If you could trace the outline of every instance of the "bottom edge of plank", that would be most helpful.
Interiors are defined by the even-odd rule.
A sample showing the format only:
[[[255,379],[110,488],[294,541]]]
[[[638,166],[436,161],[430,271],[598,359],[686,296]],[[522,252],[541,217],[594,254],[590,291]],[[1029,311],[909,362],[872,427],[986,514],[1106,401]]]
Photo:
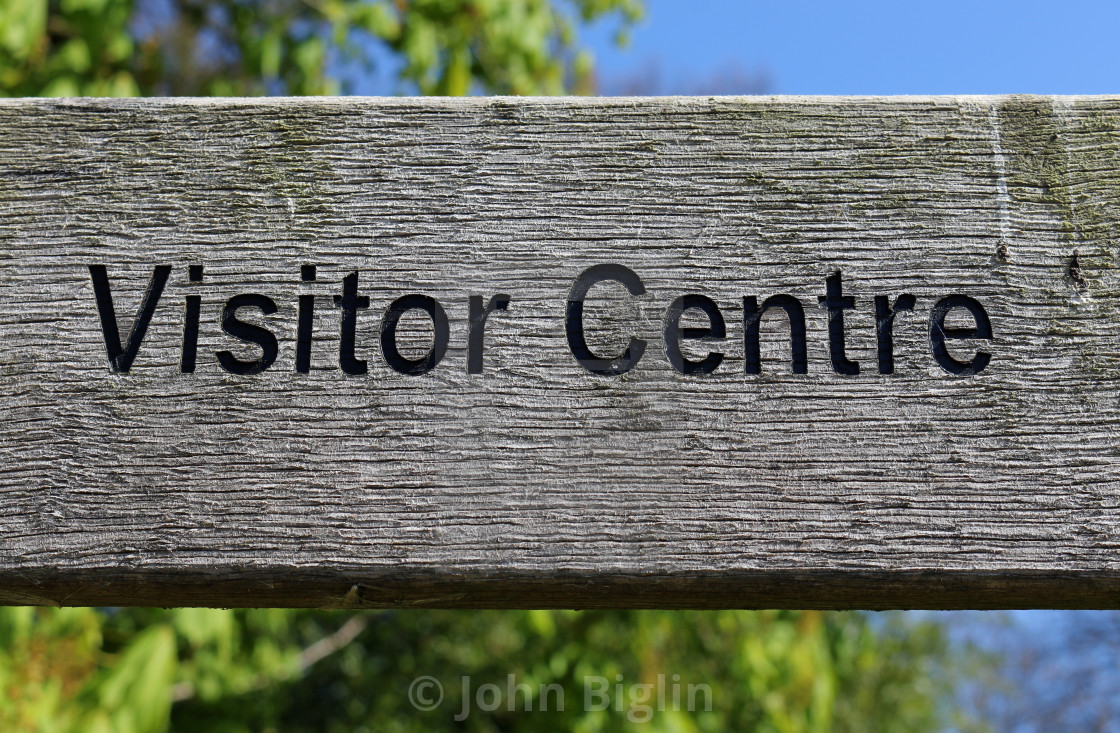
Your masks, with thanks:
[[[251,607],[356,609],[423,608],[506,609],[551,608],[582,609],[628,608],[637,609],[758,609],[769,608],[886,610],[891,609],[1120,609],[1120,571],[1051,571],[841,570],[833,569],[693,572],[644,574],[628,573],[479,574],[422,572],[325,571],[293,568],[264,570],[257,568],[210,569],[205,572],[108,568],[73,570],[44,569],[0,572],[0,604],[56,606]]]

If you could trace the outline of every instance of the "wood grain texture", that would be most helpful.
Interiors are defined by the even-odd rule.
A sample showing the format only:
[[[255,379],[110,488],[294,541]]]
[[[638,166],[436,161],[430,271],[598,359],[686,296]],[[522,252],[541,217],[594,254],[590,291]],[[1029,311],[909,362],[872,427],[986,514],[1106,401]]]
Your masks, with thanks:
[[[1120,98],[773,98],[601,99],[2,100],[0,105],[0,602],[42,604],[272,606],[977,608],[1010,607],[1120,607],[1120,257]],[[385,365],[377,327],[389,302],[412,292],[436,297],[450,318],[450,346],[441,364],[423,376],[400,375]],[[646,294],[631,298],[617,283],[596,286],[586,306],[592,348],[617,353],[632,334],[650,342],[640,364],[622,376],[591,375],[570,354],[563,324],[568,289],[588,266],[621,263],[643,278]],[[935,301],[953,292],[976,298],[991,316],[994,340],[960,345],[953,353],[991,352],[991,364],[976,376],[951,376],[930,357],[928,314]],[[661,336],[668,303],[687,292],[712,297],[728,321],[725,341],[685,346],[694,357],[717,349],[727,357],[713,375],[680,375],[669,365]],[[124,335],[156,264],[172,266],[170,278],[130,373],[110,373],[88,265],[105,265]],[[240,292],[272,297],[278,313],[245,319],[268,324],[280,340],[277,363],[259,375],[228,374],[213,356],[223,348],[250,360],[259,350],[222,332],[219,310]],[[762,374],[744,373],[743,297],[791,294],[805,304],[809,374],[791,374],[787,327],[778,313],[762,320]],[[829,360],[824,278],[839,270],[856,307],[846,312],[847,356],[861,364],[859,375],[835,374]],[[372,306],[358,315],[357,353],[370,372],[354,377],[338,370],[341,279],[353,271]],[[874,295],[914,294],[915,311],[897,316],[894,374],[877,371]],[[510,309],[489,316],[482,374],[466,373],[468,296],[508,293]],[[317,296],[311,373],[293,370],[298,295]],[[185,296],[202,295],[197,371],[179,373]],[[400,340],[414,356],[428,339],[423,320],[406,315]],[[317,265],[317,283],[300,284],[302,264]],[[204,265],[204,282],[188,284],[188,266]]]

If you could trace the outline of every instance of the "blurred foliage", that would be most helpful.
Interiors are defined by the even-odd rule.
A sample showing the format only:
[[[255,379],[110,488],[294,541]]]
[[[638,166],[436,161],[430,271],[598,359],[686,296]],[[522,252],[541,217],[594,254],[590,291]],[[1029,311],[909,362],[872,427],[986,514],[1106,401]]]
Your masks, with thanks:
[[[576,28],[604,18],[618,22],[621,33],[642,15],[641,0],[0,0],[0,96],[258,95],[263,94],[311,95],[349,93],[355,74],[368,74],[377,59],[394,58],[400,63],[399,79],[424,95],[462,95],[474,92],[526,95],[592,92],[592,57],[578,47]]]
[[[771,732],[976,730],[975,725],[953,717],[953,692],[975,662],[948,643],[941,625],[889,615],[807,612],[530,611],[524,612],[404,611],[361,612],[2,608],[0,618],[0,731],[111,731],[133,733],[164,731],[541,731],[749,731]],[[446,694],[439,708],[424,713],[409,703],[409,684],[423,674],[439,679]],[[597,676],[609,681],[610,709],[584,710],[585,678]],[[477,688],[489,683],[502,690],[501,704],[490,713],[478,707]],[[711,689],[711,710],[700,692],[696,711],[687,711],[688,685],[704,685]],[[547,695],[548,712],[536,696],[545,684],[563,687],[564,710],[556,710],[556,692]],[[523,691],[508,705],[508,676],[533,691],[529,712]],[[657,675],[663,675],[666,694],[658,711]],[[680,709],[673,709],[672,686],[680,689]],[[465,717],[463,676],[470,676]],[[616,680],[625,686],[619,698]]]

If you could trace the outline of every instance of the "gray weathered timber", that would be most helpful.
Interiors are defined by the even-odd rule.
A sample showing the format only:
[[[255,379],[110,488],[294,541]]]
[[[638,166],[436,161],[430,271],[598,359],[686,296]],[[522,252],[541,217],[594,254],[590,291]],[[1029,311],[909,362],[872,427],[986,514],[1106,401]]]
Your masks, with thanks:
[[[1120,607],[1120,97],[788,98],[604,99],[11,100],[0,104],[0,602],[75,605],[570,607]],[[411,292],[436,297],[451,323],[447,357],[423,376],[397,374],[381,354],[377,330],[388,303]],[[645,295],[630,297],[617,282],[595,286],[585,308],[592,350],[617,355],[632,334],[649,341],[639,365],[621,376],[592,375],[572,358],[565,335],[565,303],[576,276],[594,264],[622,264],[643,278]],[[670,366],[661,334],[668,303],[687,292],[712,297],[728,322],[726,340],[683,345],[693,359],[717,349],[727,357],[712,375],[680,375]],[[953,344],[954,355],[991,352],[991,364],[974,376],[949,375],[931,357],[929,311],[950,293],[976,298],[991,316],[994,339]],[[110,371],[89,265],[104,265],[124,342],[156,265],[173,269],[129,373]],[[806,308],[808,374],[791,374],[788,325],[779,310],[762,319],[762,374],[744,373],[744,296],[794,295]],[[220,310],[236,294],[264,294],[278,305],[275,315],[244,307],[240,317],[276,333],[280,357],[255,376],[224,372],[215,351],[252,361],[261,349],[222,332]],[[860,363],[859,375],[835,374],[829,360],[825,278],[838,271],[856,307],[845,314],[847,357]],[[339,370],[341,280],[355,270],[371,308],[358,312],[355,356],[369,363],[365,376]],[[913,294],[916,308],[895,317],[895,373],[877,371],[874,296]],[[486,321],[483,373],[467,374],[468,297],[509,294],[511,300]],[[298,295],[315,296],[310,374],[294,371]],[[202,296],[196,371],[180,373],[186,297]],[[415,310],[402,318],[402,352],[416,358],[431,338]],[[300,267],[317,265],[317,282],[300,284]],[[189,266],[203,265],[203,282],[188,283]]]

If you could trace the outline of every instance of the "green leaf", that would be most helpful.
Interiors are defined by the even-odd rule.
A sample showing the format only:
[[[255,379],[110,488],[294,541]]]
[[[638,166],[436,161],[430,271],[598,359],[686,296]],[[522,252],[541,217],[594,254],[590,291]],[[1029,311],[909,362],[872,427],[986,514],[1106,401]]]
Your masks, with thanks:
[[[101,710],[109,712],[113,729],[119,733],[154,733],[166,729],[170,714],[170,686],[174,679],[177,667],[177,658],[174,633],[170,625],[160,624],[144,631],[129,643],[112,667],[104,672],[89,693],[99,701]]]
[[[71,72],[77,74],[81,74],[91,69],[91,60],[89,48],[85,41],[80,38],[75,38],[63,44],[57,53],[56,60]]]
[[[398,17],[384,2],[368,3],[360,3],[353,11],[353,23],[377,37],[392,41],[399,37],[401,30],[401,25]]]
[[[60,5],[63,12],[69,14],[84,12],[94,14],[103,13],[112,0],[61,0]]]
[[[294,64],[305,79],[309,80],[311,87],[316,83],[312,80],[321,79],[321,72],[325,62],[326,49],[322,38],[312,37],[295,46],[292,53]]]
[[[284,48],[284,35],[282,29],[277,28],[264,35],[260,42],[260,72],[263,78],[267,79],[277,77],[280,71]]]
[[[66,97],[79,96],[81,92],[78,80],[71,76],[62,76],[54,79],[47,84],[40,92],[40,96],[47,97]]]
[[[0,0],[0,49],[11,55],[18,61],[25,61],[30,58],[45,35],[46,29],[48,0]]]

